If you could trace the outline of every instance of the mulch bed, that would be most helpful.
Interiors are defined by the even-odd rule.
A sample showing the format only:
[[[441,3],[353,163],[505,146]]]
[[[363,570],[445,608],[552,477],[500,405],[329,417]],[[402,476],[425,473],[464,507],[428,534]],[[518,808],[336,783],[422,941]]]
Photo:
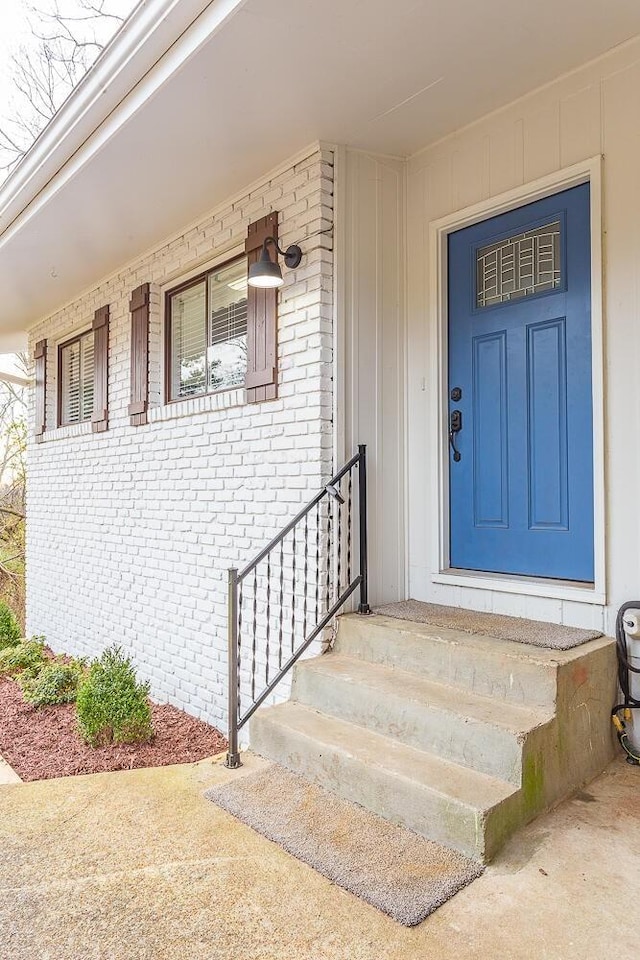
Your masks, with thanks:
[[[149,743],[113,745],[95,748],[84,743],[77,730],[74,704],[35,708],[26,703],[17,684],[8,678],[0,678],[0,754],[25,782],[59,777],[199,761],[226,750],[227,741],[218,730],[170,705],[151,705],[155,735]]]

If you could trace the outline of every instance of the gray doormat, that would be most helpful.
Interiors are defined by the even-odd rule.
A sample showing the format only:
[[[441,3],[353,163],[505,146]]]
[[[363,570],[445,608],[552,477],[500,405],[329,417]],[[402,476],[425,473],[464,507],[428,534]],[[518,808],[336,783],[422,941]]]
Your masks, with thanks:
[[[550,623],[427,603],[414,600],[408,600],[376,607],[375,613],[399,619],[428,624],[445,628],[558,650],[567,650],[602,636],[601,631],[581,629]]]
[[[243,776],[208,790],[205,796],[301,861],[306,863],[330,880],[374,906],[405,926],[418,924],[461,889],[483,873],[482,865],[406,829],[392,824],[359,806],[348,802],[274,763],[265,770]]]

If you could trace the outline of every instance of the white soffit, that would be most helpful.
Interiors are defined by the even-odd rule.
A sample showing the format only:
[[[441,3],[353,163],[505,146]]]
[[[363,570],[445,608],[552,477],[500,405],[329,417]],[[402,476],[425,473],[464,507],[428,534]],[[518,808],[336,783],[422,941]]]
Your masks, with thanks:
[[[536,4],[514,4],[512,0],[486,0],[482,5],[462,0],[217,0],[149,0],[138,7],[133,20],[111,46],[46,133],[52,148],[39,145],[0,191],[0,334],[20,331],[256,179],[314,140],[326,140],[405,157],[423,146],[597,56],[640,31],[640,4],[635,0],[537,0]]]

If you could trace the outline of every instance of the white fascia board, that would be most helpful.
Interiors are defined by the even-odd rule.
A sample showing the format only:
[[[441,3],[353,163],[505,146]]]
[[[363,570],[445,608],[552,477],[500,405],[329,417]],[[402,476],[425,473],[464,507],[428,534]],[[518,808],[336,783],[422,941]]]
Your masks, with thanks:
[[[34,385],[34,379],[23,377],[5,372],[0,371],[0,383],[8,383],[22,387],[28,387]]]
[[[115,118],[124,100],[150,73],[167,52],[171,52],[171,70],[159,73],[154,90],[243,4],[246,0],[142,0],[50,122],[0,189],[0,239],[6,239],[6,233],[38,195],[50,184],[69,160],[77,156],[93,133],[109,118]],[[151,95],[147,84],[145,97]]]

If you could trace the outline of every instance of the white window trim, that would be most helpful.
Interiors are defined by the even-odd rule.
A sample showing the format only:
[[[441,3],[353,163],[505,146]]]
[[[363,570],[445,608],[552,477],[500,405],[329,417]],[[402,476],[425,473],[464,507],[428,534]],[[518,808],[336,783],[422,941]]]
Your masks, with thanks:
[[[429,286],[430,322],[434,345],[429,382],[429,415],[432,419],[433,435],[439,438],[436,457],[431,458],[432,484],[438,494],[430,508],[431,529],[438,531],[431,558],[431,583],[602,605],[606,604],[606,541],[604,437],[604,392],[602,210],[602,157],[598,155],[429,223]],[[592,370],[593,410],[594,522],[594,584],[590,586],[546,579],[500,575],[450,568],[449,539],[449,501],[448,390],[447,237],[454,231],[586,182],[590,183]]]

